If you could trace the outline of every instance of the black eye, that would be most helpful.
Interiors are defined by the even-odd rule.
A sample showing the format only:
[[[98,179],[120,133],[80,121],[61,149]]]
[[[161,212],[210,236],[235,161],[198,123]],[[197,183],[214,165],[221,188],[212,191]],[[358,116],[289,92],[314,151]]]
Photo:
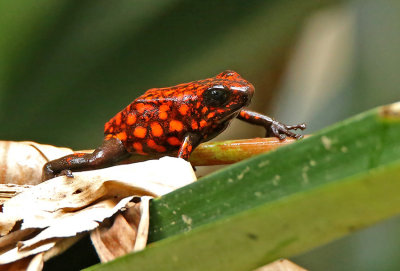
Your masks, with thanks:
[[[227,90],[222,88],[211,88],[207,90],[206,90],[203,95],[204,99],[204,103],[208,106],[218,107],[223,105],[228,101],[230,94],[231,93]]]

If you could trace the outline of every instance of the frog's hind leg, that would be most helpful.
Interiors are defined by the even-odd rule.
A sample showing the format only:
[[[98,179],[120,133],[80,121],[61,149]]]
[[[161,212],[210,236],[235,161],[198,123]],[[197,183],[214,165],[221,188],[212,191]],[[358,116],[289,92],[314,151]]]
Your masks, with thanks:
[[[116,138],[112,137],[103,141],[103,144],[92,153],[76,153],[53,160],[44,165],[42,175],[42,181],[48,180],[60,174],[72,177],[72,171],[82,171],[103,168],[112,165],[125,158],[129,155],[121,141]]]

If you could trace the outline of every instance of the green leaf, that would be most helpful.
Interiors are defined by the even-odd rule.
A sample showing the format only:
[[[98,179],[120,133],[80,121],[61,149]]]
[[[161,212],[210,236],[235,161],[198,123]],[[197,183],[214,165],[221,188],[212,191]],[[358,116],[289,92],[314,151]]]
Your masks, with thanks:
[[[311,137],[271,152],[248,159],[202,178],[197,182],[153,201],[151,212],[150,244],[144,251],[126,256],[109,263],[93,267],[89,270],[129,270],[133,267],[142,270],[223,270],[250,270],[280,257],[289,257],[318,246],[394,215],[400,213],[400,198],[398,194],[400,187],[400,103],[369,111],[330,127]]]

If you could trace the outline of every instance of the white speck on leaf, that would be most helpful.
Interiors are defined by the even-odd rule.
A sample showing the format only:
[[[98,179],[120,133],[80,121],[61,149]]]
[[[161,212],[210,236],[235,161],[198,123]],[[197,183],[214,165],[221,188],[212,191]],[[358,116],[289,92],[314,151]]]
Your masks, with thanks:
[[[273,178],[272,183],[275,187],[276,186],[278,185],[281,178],[280,175],[275,175],[274,180]]]
[[[261,197],[262,195],[262,193],[258,191],[253,194],[257,197]]]
[[[261,161],[258,165],[259,168],[265,167],[265,166],[269,165],[270,161],[268,160],[263,160],[265,161]]]
[[[229,178],[228,181],[228,183],[233,183],[233,179],[231,178]]]
[[[302,172],[303,184],[308,184],[309,182],[308,176],[307,171],[308,173],[309,168],[308,166],[304,166]]]
[[[346,153],[348,150],[348,148],[344,146],[341,147],[341,152]]]
[[[192,218],[188,217],[188,216],[183,214],[181,217],[182,217],[183,222],[187,225],[189,230],[191,229],[192,222]]]
[[[315,166],[316,165],[316,161],[312,160],[310,160],[309,163],[311,166]]]
[[[238,180],[241,180],[243,178],[246,173],[250,171],[250,168],[247,166],[237,177]]]
[[[325,149],[328,150],[330,149],[332,144],[332,140],[325,136],[323,136],[321,138],[322,144],[323,144]]]

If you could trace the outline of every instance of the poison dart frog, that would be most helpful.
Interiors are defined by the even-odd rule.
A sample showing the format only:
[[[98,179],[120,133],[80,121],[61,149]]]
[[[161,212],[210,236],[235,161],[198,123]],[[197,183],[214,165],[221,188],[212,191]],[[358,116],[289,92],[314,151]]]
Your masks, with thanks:
[[[298,139],[302,136],[289,130],[305,129],[305,124],[289,126],[281,123],[267,116],[246,109],[250,102],[254,92],[253,85],[241,77],[237,72],[227,70],[211,78],[164,88],[153,88],[148,90],[106,123],[104,129],[104,139],[102,145],[92,153],[75,153],[49,162],[44,165],[42,179],[46,180],[59,175],[66,175],[73,178],[72,171],[79,171],[102,168],[116,163],[126,158],[130,155],[147,155],[163,153],[167,154],[174,153],[179,157],[188,160],[191,153],[200,143],[210,140],[226,129],[232,119],[237,118],[246,122],[265,127],[267,136],[275,136],[283,139],[288,136]]]

